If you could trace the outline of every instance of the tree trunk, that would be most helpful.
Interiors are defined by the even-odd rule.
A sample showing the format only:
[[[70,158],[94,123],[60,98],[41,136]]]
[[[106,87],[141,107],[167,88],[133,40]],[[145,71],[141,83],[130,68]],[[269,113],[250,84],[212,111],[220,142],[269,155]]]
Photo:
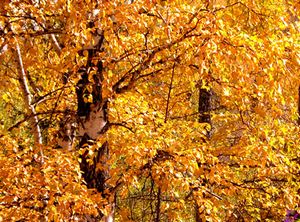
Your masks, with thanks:
[[[210,125],[211,125],[211,113],[210,115],[211,107],[211,97],[212,93],[210,89],[204,88],[203,89],[203,84],[202,81],[199,85],[199,92],[198,111],[199,115],[198,122],[201,123],[206,123]],[[210,131],[211,130],[207,129],[207,137],[210,138]]]
[[[108,200],[110,199],[105,191],[108,189],[106,181],[109,177],[109,167],[106,162],[109,158],[109,146],[107,142],[104,142],[101,147],[94,150],[93,158],[89,154],[89,146],[96,144],[98,138],[108,130],[107,112],[108,100],[102,97],[103,67],[102,61],[97,58],[104,40],[104,33],[96,31],[98,41],[94,46],[87,49],[88,56],[86,65],[80,69],[81,78],[76,85],[77,105],[77,113],[79,141],[78,149],[83,148],[85,150],[81,156],[80,168],[83,173],[83,177],[88,188],[95,188],[102,196]],[[111,212],[106,217],[102,217],[102,220],[106,222],[113,222],[113,203],[110,203],[111,207]],[[94,218],[99,221],[100,218]]]
[[[78,72],[81,78],[76,85],[77,107],[77,113],[75,117],[70,117],[66,112],[66,118],[61,122],[60,133],[58,136],[58,142],[59,146],[66,150],[72,150],[72,141],[74,122],[77,127],[77,132],[76,137],[78,140],[78,145],[76,149],[83,149],[81,156],[80,168],[87,187],[96,189],[102,196],[108,200],[111,210],[107,216],[101,215],[96,218],[86,214],[87,221],[100,221],[111,222],[115,219],[113,218],[114,210],[114,204],[111,200],[110,195],[107,191],[108,188],[106,182],[109,177],[109,167],[106,162],[109,158],[109,146],[106,141],[99,147],[93,150],[93,156],[90,155],[90,147],[95,145],[100,137],[108,130],[109,126],[107,118],[107,113],[108,99],[102,97],[103,65],[101,59],[99,59],[99,53],[103,52],[104,35],[103,31],[97,28],[95,30],[95,24],[93,18],[89,18],[89,27],[92,31],[93,39],[83,49],[78,52],[79,56],[84,56],[84,51],[87,51],[87,61],[85,65],[80,68]],[[51,35],[51,39],[58,56],[62,49],[54,35]],[[62,81],[66,82],[69,74],[65,74]],[[92,17],[96,15],[97,10],[94,11]]]
[[[211,125],[211,101],[212,93],[211,89],[203,88],[203,85],[202,80],[199,85],[199,91],[198,110],[199,115],[198,122],[201,123],[206,123],[210,125]],[[195,218],[196,222],[203,222],[203,221],[200,215],[202,214],[199,211],[200,206],[198,204],[196,200],[195,201]],[[208,139],[209,139],[211,135],[211,131],[210,128],[206,128],[206,134]]]
[[[92,145],[96,143],[98,137],[102,135],[105,131],[105,127],[107,124],[107,105],[108,101],[102,98],[102,85],[103,77],[102,73],[103,69],[101,61],[98,61],[95,66],[92,61],[95,54],[95,49],[88,49],[88,61],[86,66],[82,70],[81,79],[78,83],[76,89],[78,106],[77,111],[77,116],[79,120],[79,138],[80,136],[79,148],[83,148],[89,145]],[[106,164],[109,157],[109,147],[106,141],[102,146],[95,150],[94,156],[92,159],[92,165],[89,161],[89,148],[81,155],[81,161],[80,166],[83,176],[88,188],[95,188],[105,197],[104,191],[107,189],[106,182],[109,176],[109,168]],[[88,81],[91,70],[96,71],[92,76],[93,82]],[[86,89],[92,84],[92,91],[91,93]],[[92,96],[92,100],[88,98]],[[105,219],[105,221],[113,221],[109,220]],[[101,166],[99,170],[99,165]]]

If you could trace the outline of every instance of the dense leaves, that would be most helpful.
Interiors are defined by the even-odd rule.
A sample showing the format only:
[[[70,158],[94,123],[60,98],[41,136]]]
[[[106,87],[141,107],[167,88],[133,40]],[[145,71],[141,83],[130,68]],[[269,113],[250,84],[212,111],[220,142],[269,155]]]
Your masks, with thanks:
[[[78,1],[66,0],[20,1],[5,1],[0,7],[0,97],[1,134],[0,171],[0,220],[93,221],[106,220],[113,215],[116,221],[282,221],[287,210],[297,210],[299,206],[299,169],[300,159],[299,119],[300,103],[298,87],[300,83],[299,3],[295,1],[262,1],[256,0],[228,1]],[[43,144],[39,144],[34,136],[36,127],[40,127]]]
[[[49,147],[43,147],[45,157],[45,162],[41,165],[41,160],[32,146],[26,147],[16,143],[21,143],[18,141],[14,141],[6,137],[1,139],[1,154],[0,158],[1,164],[1,169],[0,173],[1,177],[1,219],[16,221],[25,220],[38,221],[42,220],[59,221],[73,220],[77,218],[85,218],[86,213],[93,215],[97,214],[97,207],[105,208],[105,202],[100,195],[86,189],[81,178],[80,170],[76,159],[70,154],[58,150],[54,150]]]

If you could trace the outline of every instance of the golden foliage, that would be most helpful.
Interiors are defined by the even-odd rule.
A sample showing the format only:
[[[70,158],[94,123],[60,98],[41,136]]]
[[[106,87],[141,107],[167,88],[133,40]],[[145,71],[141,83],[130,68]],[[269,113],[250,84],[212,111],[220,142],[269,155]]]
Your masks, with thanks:
[[[286,209],[299,208],[299,158],[300,152],[298,100],[300,48],[299,23],[299,4],[295,1],[262,1],[256,0],[230,1],[139,1],[73,1],[67,0],[19,1],[6,1],[0,8],[0,97],[1,133],[0,164],[0,220],[37,220],[63,221],[101,217],[110,211],[112,200],[116,196],[116,221],[195,221],[195,210],[207,221],[281,221]],[[109,103],[107,109],[109,129],[100,135],[96,143],[76,147],[80,138],[75,134],[73,149],[68,151],[57,149],[58,134],[62,133],[61,126],[70,123],[75,132],[81,124],[77,114],[76,90],[81,79],[82,68],[89,62],[89,50],[97,44],[97,33],[100,29],[105,40],[90,63],[102,62],[101,96]],[[45,145],[36,145],[31,135],[30,114],[23,112],[25,104],[19,86],[13,41],[14,37],[18,37],[36,111],[43,131]],[[100,193],[86,187],[80,169],[80,157],[88,150],[88,158],[92,164],[98,148],[107,141],[110,154],[105,164],[98,163],[96,170],[109,169],[108,189]],[[198,121],[199,92],[201,88],[211,91],[210,122],[202,123]],[[101,68],[89,68],[88,83],[84,94],[85,103],[92,103],[96,99],[92,93],[97,83],[94,77]],[[39,149],[44,151],[44,164],[39,159]]]

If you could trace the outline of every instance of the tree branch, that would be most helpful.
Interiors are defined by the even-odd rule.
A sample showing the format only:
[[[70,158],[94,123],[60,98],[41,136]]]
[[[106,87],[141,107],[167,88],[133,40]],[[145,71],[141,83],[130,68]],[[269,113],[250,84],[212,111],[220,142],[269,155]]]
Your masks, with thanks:
[[[53,43],[56,53],[59,55],[61,54],[62,49],[59,44],[55,36],[55,34],[50,34],[51,39]]]
[[[34,115],[33,116],[30,120],[33,127],[33,132],[34,138],[36,143],[41,144],[43,143],[41,132],[39,125],[39,121],[35,108],[32,104],[32,96],[30,92],[23,63],[22,57],[19,44],[17,40],[17,38],[15,38],[15,43],[19,68],[18,72],[19,76],[19,82],[21,86],[23,93],[23,94],[25,100],[26,108],[30,114]],[[40,148],[41,161],[42,163],[44,162],[43,151],[41,147]]]
[[[157,46],[149,50],[150,53],[149,53],[147,58],[142,62],[132,68],[125,74],[114,84],[112,88],[115,93],[119,94],[127,91],[133,88],[135,82],[140,76],[143,71],[147,69],[154,58],[156,54],[170,48],[175,45],[182,42],[186,39],[196,36],[198,37],[202,36],[202,34],[198,34],[196,35],[191,33],[199,26],[200,20],[198,20],[194,26],[189,29],[177,39],[169,43],[163,45]],[[128,82],[126,85],[122,86],[127,80]],[[138,68],[134,70],[137,66]]]
[[[167,100],[166,108],[165,112],[165,116],[164,123],[166,123],[168,119],[169,111],[169,107],[171,96],[171,91],[173,87],[173,82],[175,71],[175,61],[173,64],[172,71],[171,80],[169,86]]]

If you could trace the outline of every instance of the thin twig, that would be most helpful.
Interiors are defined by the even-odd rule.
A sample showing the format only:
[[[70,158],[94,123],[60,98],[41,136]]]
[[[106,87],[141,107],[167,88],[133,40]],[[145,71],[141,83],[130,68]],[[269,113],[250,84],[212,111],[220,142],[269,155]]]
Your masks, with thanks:
[[[130,127],[123,123],[119,123],[115,122],[113,123],[109,123],[110,126],[121,126],[125,128],[133,133],[134,133],[134,130]]]
[[[164,122],[166,123],[168,118],[169,109],[169,105],[171,96],[171,92],[173,85],[174,76],[175,72],[175,62],[173,63],[172,72],[171,79],[168,91],[167,103],[166,105],[165,118]]]
[[[59,44],[55,36],[55,34],[50,34],[52,42],[53,42],[54,47],[57,54],[60,55],[62,50],[62,49]]]

